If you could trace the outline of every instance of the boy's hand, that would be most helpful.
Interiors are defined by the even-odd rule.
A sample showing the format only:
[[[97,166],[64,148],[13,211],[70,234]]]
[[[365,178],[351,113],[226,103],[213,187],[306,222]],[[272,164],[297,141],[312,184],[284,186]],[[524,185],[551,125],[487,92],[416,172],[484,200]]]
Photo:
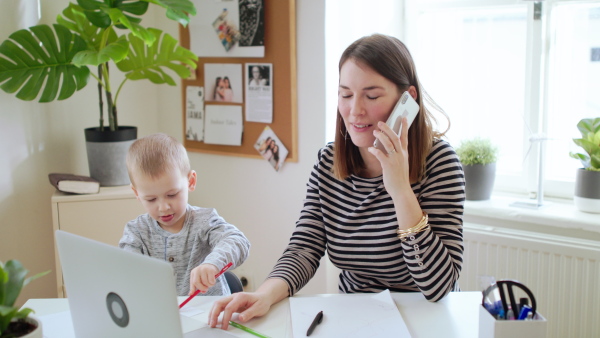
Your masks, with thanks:
[[[215,265],[206,263],[207,264],[202,264],[195,268],[191,271],[190,280],[190,290],[188,295],[192,295],[196,290],[200,290],[200,292],[204,293],[211,287],[216,283],[215,275],[219,272],[218,268]]]

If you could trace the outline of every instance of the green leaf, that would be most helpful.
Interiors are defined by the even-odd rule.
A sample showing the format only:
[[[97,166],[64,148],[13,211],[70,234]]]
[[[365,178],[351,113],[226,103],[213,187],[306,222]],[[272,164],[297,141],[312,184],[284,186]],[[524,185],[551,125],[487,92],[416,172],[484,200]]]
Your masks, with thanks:
[[[66,27],[73,32],[77,33],[85,41],[88,46],[88,49],[97,51],[101,48],[102,37],[105,30],[89,21],[84,12],[84,9],[80,6],[70,3],[68,7],[62,12],[63,16],[59,15],[57,17],[57,23]],[[117,40],[117,36],[112,27],[111,27],[108,35],[107,44]]]
[[[111,18],[101,9],[110,7],[102,1],[90,0],[77,0],[77,3],[84,9],[84,13],[88,20],[98,27],[104,28],[108,28],[112,23]]]
[[[2,336],[2,332],[6,330],[12,319],[17,313],[18,309],[14,307],[10,306],[0,305],[0,336]]]
[[[1,261],[0,264],[0,306],[5,303],[6,288],[5,286],[8,281],[8,274],[4,269],[4,265]]]
[[[498,149],[489,139],[484,139],[478,137],[471,139],[462,141],[458,148],[455,149],[460,161],[464,165],[469,165],[482,164],[482,165],[494,163],[497,161]]]
[[[8,315],[11,313],[16,313],[17,309],[15,307],[3,305],[0,305],[0,317],[3,317]]]
[[[103,0],[77,0],[78,4],[85,10],[84,13],[92,23],[99,27],[106,28],[112,24],[117,25],[124,24],[113,17],[110,12],[115,10],[119,12],[131,22],[138,23],[142,21],[141,15],[145,14],[148,8],[148,3],[144,1],[134,0]],[[126,13],[134,14],[132,15],[134,16],[125,14]]]
[[[600,118],[586,118],[588,119],[584,119],[580,120],[577,126],[582,135],[586,135],[588,133],[594,133],[592,134],[600,133]]]
[[[598,145],[586,139],[573,139],[574,143],[583,148],[588,154],[592,154],[597,150],[598,146]]]
[[[28,272],[22,265],[19,261],[15,260],[10,260],[5,264],[4,268],[7,273],[9,277],[7,282],[5,285],[6,294],[4,302],[2,305],[9,306],[13,306],[24,284],[25,278]]]
[[[170,85],[176,85],[176,83],[170,75],[164,71],[168,68],[182,78],[187,78],[191,73],[184,63],[195,69],[198,57],[192,52],[182,47],[177,45],[177,40],[168,34],[156,29],[149,30],[155,37],[157,42],[150,46],[145,45],[142,40],[131,34],[128,37],[130,44],[130,51],[127,58],[117,64],[117,67],[126,74],[127,79],[134,80],[147,79],[154,83],[159,84],[166,83]]]
[[[34,312],[32,309],[28,308],[23,308],[15,313],[13,317],[15,319],[22,319],[26,318],[29,314]]]
[[[109,44],[99,51],[91,50],[80,51],[73,59],[73,63],[77,66],[90,65],[97,66],[102,63],[108,62],[109,60],[113,60],[114,62],[118,62],[122,60],[126,57],[129,50],[129,43],[125,37],[121,36],[114,42]]]
[[[123,14],[123,12],[117,9],[111,9],[107,10],[113,22],[117,22],[128,28],[131,32],[133,34],[139,38],[141,38],[146,44],[150,45],[154,43],[155,38],[149,31],[149,30],[143,27],[136,22],[130,20],[130,18]]]
[[[43,91],[38,102],[49,102],[55,100],[58,92],[58,100],[63,100],[73,95],[77,91],[85,87],[89,76],[89,69],[85,67],[79,68],[72,64],[72,59],[77,53],[86,49],[86,42],[80,37],[72,33],[64,26],[54,24],[52,28],[46,25],[33,26],[29,30],[23,29],[12,34],[0,46],[0,88],[8,93],[16,93],[17,98],[28,101],[33,100]]]
[[[569,155],[573,158],[579,160],[582,164],[583,168],[588,168],[590,165],[590,160],[589,156],[585,155],[586,154],[576,153],[570,152]]]
[[[191,1],[187,0],[144,0],[153,3],[167,9],[166,16],[170,19],[178,22],[185,27],[190,22],[189,15],[196,15],[196,9],[194,5]]]
[[[596,170],[600,170],[600,154],[592,154],[590,157],[590,166]]]

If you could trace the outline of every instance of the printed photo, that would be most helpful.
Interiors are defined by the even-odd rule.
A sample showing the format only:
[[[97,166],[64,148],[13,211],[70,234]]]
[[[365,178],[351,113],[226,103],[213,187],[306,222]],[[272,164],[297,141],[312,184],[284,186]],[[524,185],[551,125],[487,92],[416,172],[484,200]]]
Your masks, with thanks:
[[[204,69],[204,80],[206,91],[205,101],[210,102],[222,102],[243,103],[242,64],[205,64]]]
[[[271,64],[247,64],[248,84],[250,86],[269,86],[271,81]]]
[[[235,45],[240,38],[241,35],[234,22],[227,18],[229,13],[226,7],[223,10],[213,23],[213,27],[216,33],[219,40],[225,49],[225,51],[229,51],[231,47]]]
[[[266,160],[267,160],[276,171],[280,170],[288,154],[288,151],[270,127],[266,126],[264,130],[261,134],[257,140],[254,147],[262,156]]]

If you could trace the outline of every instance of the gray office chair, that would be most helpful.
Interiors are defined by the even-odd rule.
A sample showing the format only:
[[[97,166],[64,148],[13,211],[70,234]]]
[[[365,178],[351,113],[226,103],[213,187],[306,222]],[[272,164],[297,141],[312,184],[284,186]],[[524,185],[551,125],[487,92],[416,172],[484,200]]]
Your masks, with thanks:
[[[224,274],[225,277],[230,289],[230,291],[233,295],[233,293],[242,292],[243,290],[243,285],[239,278],[234,273],[230,271],[226,271]]]

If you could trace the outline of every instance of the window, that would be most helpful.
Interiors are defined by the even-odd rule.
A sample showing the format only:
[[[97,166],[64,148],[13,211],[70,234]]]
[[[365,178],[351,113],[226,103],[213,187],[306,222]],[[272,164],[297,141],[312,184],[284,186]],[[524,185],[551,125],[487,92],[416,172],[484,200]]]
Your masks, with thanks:
[[[578,161],[569,157],[569,151],[582,152],[571,140],[580,137],[576,125],[580,118],[600,117],[600,15],[600,1],[547,0],[543,2],[504,0],[467,1],[461,0],[407,0],[391,5],[403,8],[391,10],[404,15],[390,22],[397,29],[396,33],[379,32],[397,36],[406,43],[415,60],[421,83],[431,96],[450,115],[451,125],[447,138],[456,148],[465,139],[477,136],[490,138],[500,149],[495,190],[533,195],[538,191],[539,163],[543,161],[544,192],[547,196],[572,197],[575,172],[581,166]],[[337,22],[336,27],[363,25],[367,28],[372,28],[371,20],[357,20],[355,16],[342,18],[347,24]],[[337,60],[327,59],[328,90],[337,89],[337,79],[332,83],[329,74],[337,74]],[[327,42],[336,39],[329,29],[331,4],[339,1],[327,0]],[[353,39],[337,50],[337,59],[342,51]],[[541,157],[539,151],[541,142],[545,151]],[[334,130],[334,120],[328,126],[328,130]],[[328,100],[328,116],[332,108]],[[328,99],[337,97],[329,92]],[[342,34],[342,29],[335,34]]]
[[[402,2],[397,0],[327,0],[325,25],[326,33],[326,119],[326,141],[334,141],[337,105],[337,95],[339,80],[338,64],[341,55],[347,46],[362,36],[379,33],[397,36],[401,35]]]

